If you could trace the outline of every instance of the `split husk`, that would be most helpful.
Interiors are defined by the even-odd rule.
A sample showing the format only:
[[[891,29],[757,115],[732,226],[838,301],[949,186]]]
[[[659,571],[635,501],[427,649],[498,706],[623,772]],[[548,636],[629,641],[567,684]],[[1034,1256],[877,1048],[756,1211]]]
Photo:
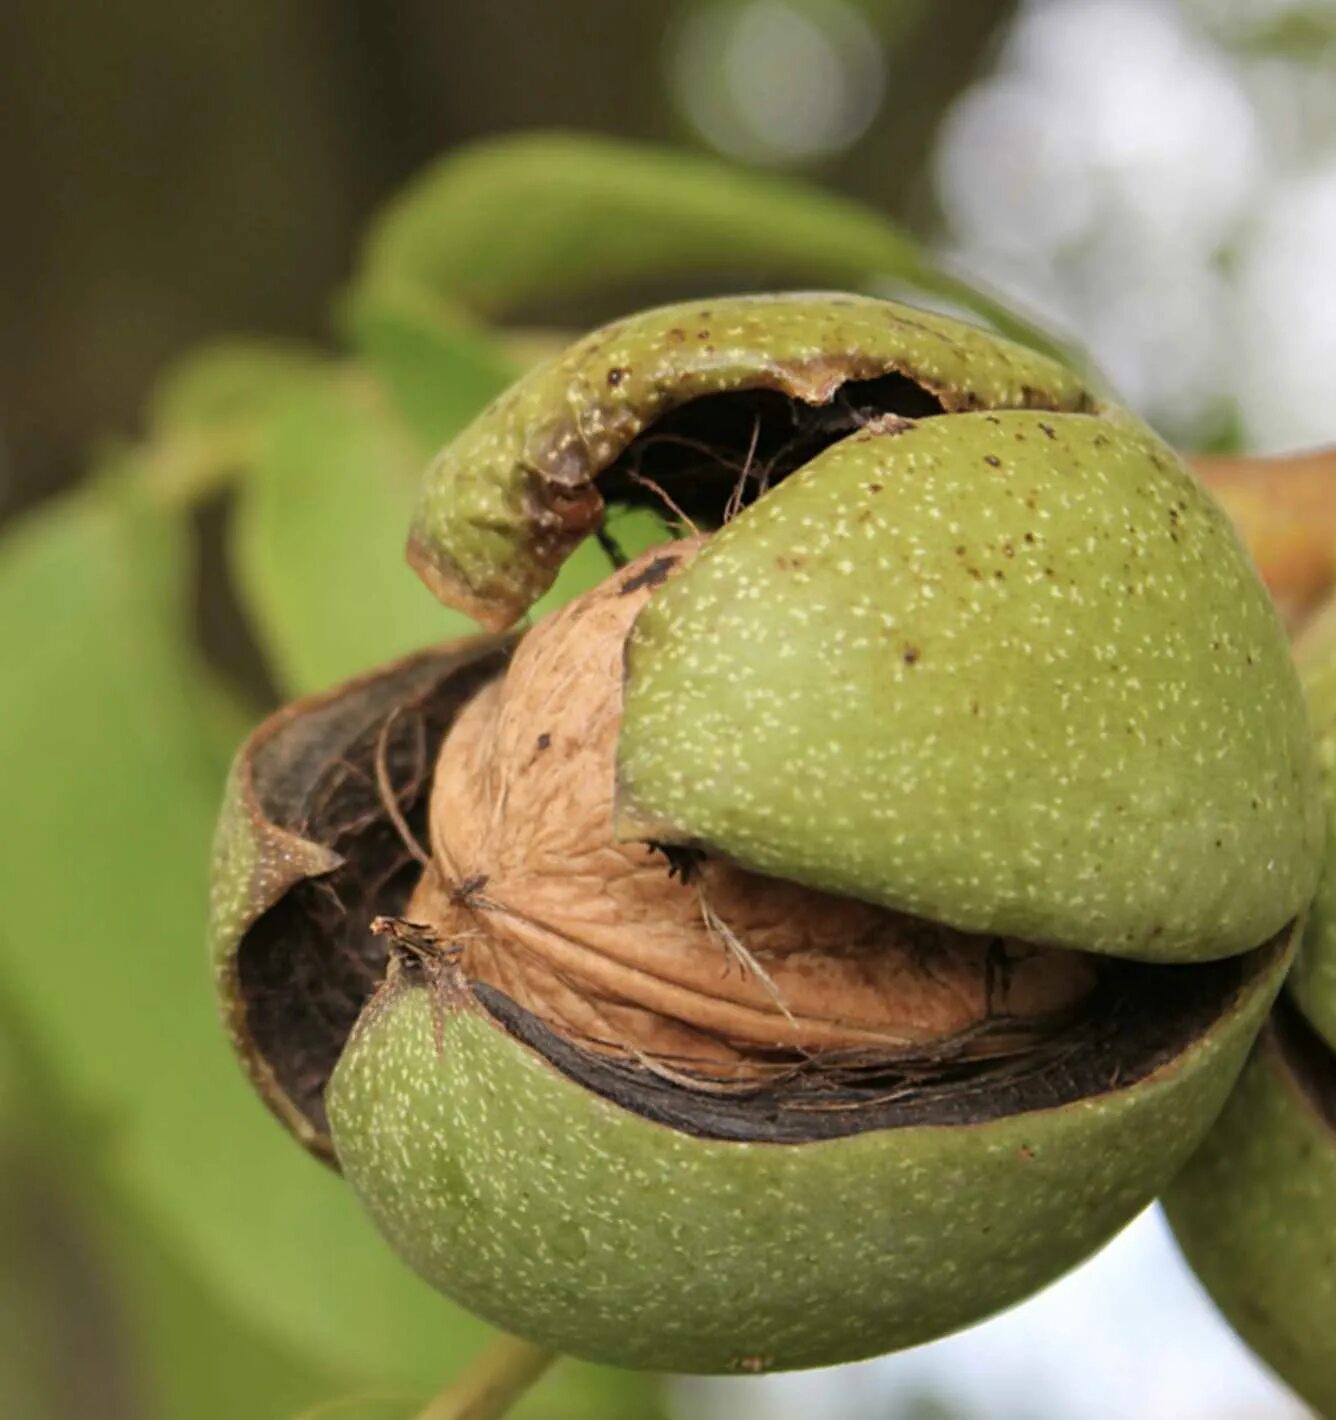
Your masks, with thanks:
[[[664,1370],[753,1370],[831,1363],[926,1340],[1018,1300],[1095,1249],[1169,1181],[1218,1112],[1281,980],[1317,871],[1322,829],[1306,716],[1279,622],[1229,525],[1167,449],[1064,369],[958,322],[863,298],[795,295],[666,308],[597,332],[507,394],[444,454],[426,481],[410,555],[432,588],[492,626],[508,626],[549,585],[566,553],[593,535],[619,560],[602,518],[609,502],[659,510],[666,542],[521,636],[445,646],[280,713],[240,753],[220,833],[215,955],[233,1033],[262,1095],[309,1148],[340,1166],[393,1247],[431,1282],[509,1331],[591,1358]]]

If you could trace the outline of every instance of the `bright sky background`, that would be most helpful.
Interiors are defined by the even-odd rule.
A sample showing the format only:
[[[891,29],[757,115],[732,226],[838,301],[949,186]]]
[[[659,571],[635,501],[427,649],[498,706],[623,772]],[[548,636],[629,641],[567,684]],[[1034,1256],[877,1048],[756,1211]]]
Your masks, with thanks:
[[[1274,0],[1034,0],[1024,7],[997,66],[949,115],[937,157],[938,192],[951,224],[947,249],[959,264],[1081,337],[1127,401],[1185,445],[1209,434],[1236,401],[1249,445],[1272,451],[1336,438],[1336,4]],[[1330,43],[1285,55],[1251,37],[1286,11],[1330,16]]]
[[[1336,439],[1336,264],[1330,255],[1336,223],[1336,0],[1027,0],[994,67],[948,114],[935,163],[936,190],[948,224],[942,252],[951,262],[1085,343],[1126,401],[1183,445],[1204,445],[1239,421],[1248,445],[1267,451]],[[847,149],[896,108],[884,57],[900,23],[932,4],[947,22],[950,0],[685,0],[666,50],[667,81],[687,121],[718,151],[750,163],[800,169]]]

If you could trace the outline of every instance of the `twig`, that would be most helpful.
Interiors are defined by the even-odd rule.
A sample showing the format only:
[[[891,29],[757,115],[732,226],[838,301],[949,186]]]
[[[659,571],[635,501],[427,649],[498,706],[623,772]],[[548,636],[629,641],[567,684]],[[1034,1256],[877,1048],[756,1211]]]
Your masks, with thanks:
[[[601,549],[608,558],[614,570],[619,570],[627,565],[629,559],[620,544],[607,527],[607,521],[604,517],[599,523],[594,535]]]
[[[755,416],[751,438],[745,461],[726,503],[722,520],[724,525],[733,520],[741,509],[746,485],[756,453],[759,439],[761,424],[760,417]]]
[[[468,1366],[463,1375],[447,1384],[416,1416],[414,1420],[491,1420],[504,1415],[558,1357],[556,1352],[505,1334],[498,1334]]]

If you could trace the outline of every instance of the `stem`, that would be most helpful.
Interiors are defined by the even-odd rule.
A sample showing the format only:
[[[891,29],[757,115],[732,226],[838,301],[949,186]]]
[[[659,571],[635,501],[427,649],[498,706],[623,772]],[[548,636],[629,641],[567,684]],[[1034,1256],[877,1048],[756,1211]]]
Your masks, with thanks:
[[[1189,459],[1196,475],[1221,503],[1243,537],[1290,631],[1296,631],[1336,586],[1336,447],[1287,456],[1227,457],[1196,456]]]
[[[492,1420],[503,1415],[557,1358],[557,1353],[505,1334],[498,1334],[469,1365],[463,1375],[447,1384],[414,1419],[419,1420]]]

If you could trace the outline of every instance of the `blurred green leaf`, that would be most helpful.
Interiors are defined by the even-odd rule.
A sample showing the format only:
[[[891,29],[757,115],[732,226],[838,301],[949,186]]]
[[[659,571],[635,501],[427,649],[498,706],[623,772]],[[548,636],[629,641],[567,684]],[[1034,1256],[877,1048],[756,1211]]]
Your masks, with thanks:
[[[402,548],[425,456],[423,443],[410,436],[368,377],[345,373],[285,402],[267,423],[251,476],[240,488],[232,537],[240,591],[261,643],[286,690],[295,695],[323,687],[402,653],[478,630],[470,620],[441,606],[406,565]]]
[[[154,1399],[154,1413],[167,1420],[188,1416],[193,1420],[284,1420],[296,1409],[347,1385],[347,1369],[326,1354],[319,1364],[268,1330],[247,1299],[225,1298],[168,1241],[140,1207],[133,1206],[120,1190],[105,1190],[91,1200],[112,1274],[120,1282],[137,1363]]]
[[[562,1360],[507,1412],[516,1420],[621,1420],[663,1420],[664,1412],[652,1379]],[[419,1415],[427,1396],[408,1399],[381,1390],[320,1402],[304,1410],[291,1420],[412,1420]]]
[[[30,1032],[4,996],[0,998],[0,1415],[55,1420],[171,1420],[187,1414],[194,1420],[283,1420],[294,1408],[347,1382],[285,1352],[237,1309],[224,1306],[191,1274],[147,1219],[106,1177],[107,1124],[61,1099],[44,1061],[38,1060]]]
[[[179,359],[164,372],[153,391],[146,410],[151,434],[156,437],[188,428],[216,428],[253,420],[292,387],[318,377],[330,363],[317,349],[275,339],[238,338],[214,342]]]
[[[264,416],[286,396],[325,377],[333,363],[314,350],[286,342],[236,339],[209,345],[170,366],[156,388],[146,410],[149,440],[143,459],[142,475],[158,496],[174,501],[191,502],[209,493],[224,479],[245,469],[252,457],[255,439]]]
[[[534,301],[630,283],[692,276],[809,283],[862,288],[894,284],[921,295],[957,303],[994,324],[1001,332],[1050,353],[1059,352],[1058,343],[989,295],[940,269],[907,232],[867,208],[803,184],[750,172],[706,158],[584,135],[544,133],[497,137],[451,153],[409,186],[372,227],[360,280],[365,287],[415,288],[484,317],[504,316]]]
[[[0,852],[0,900],[6,904],[6,940],[0,944],[0,982],[34,1024],[40,1047],[74,1109],[94,1110],[108,1120],[107,1176],[162,1242],[165,1271],[143,1282],[144,1307],[163,1310],[161,1343],[203,1363],[184,1335],[172,1337],[173,1274],[197,1278],[224,1310],[261,1334],[358,1384],[434,1389],[480,1344],[488,1329],[414,1279],[375,1236],[340,1180],[301,1153],[259,1106],[228,1053],[212,1001],[203,945],[210,838],[229,747],[213,738],[217,717],[200,713],[204,684],[189,647],[185,598],[189,554],[181,521],[147,497],[137,469],[123,468],[66,501],[26,518],[0,542],[0,658],[13,669],[0,710],[0,772],[7,808]],[[646,1378],[571,1366],[540,1392],[547,1414],[622,1416],[649,1406]],[[150,1256],[153,1244],[125,1244]]]
[[[301,1412],[294,1420],[411,1420],[422,1408],[418,1400],[378,1396],[353,1396],[345,1398],[322,1402]]]
[[[90,1131],[56,1109],[49,1081],[39,1072],[30,1037],[0,991],[0,1414],[74,1420],[97,1395],[109,1420],[123,1420],[138,1401],[118,1338],[122,1318],[91,1253],[84,1220],[73,1218],[65,1180],[76,1157],[67,1145]],[[69,1366],[71,1343],[77,1341],[82,1365],[73,1373]],[[42,1144],[48,1135],[57,1146],[44,1159]]]
[[[358,290],[342,305],[340,324],[362,358],[376,374],[399,413],[428,453],[434,452],[522,372],[522,367],[493,337],[424,299],[422,293],[385,287]]]
[[[1316,67],[1331,60],[1336,44],[1336,16],[1329,3],[1304,4],[1254,8],[1250,15],[1245,8],[1242,14],[1223,6],[1223,15],[1213,15],[1208,9],[1205,19],[1218,31],[1222,30],[1226,46],[1250,56],[1281,57]]]

